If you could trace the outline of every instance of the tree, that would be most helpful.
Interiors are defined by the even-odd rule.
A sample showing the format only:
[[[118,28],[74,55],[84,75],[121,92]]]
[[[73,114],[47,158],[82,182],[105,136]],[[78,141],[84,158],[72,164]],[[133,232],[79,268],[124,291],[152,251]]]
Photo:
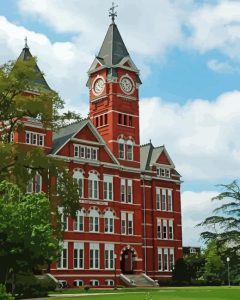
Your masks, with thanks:
[[[51,223],[51,212],[49,200],[43,193],[27,194],[23,194],[19,188],[16,185],[3,180],[0,184],[0,247],[0,282],[4,283],[12,276],[20,271],[23,272],[32,271],[36,266],[51,262],[55,259],[59,250],[59,242],[56,236],[57,233]]]
[[[197,226],[205,226],[208,230],[201,233],[201,236],[207,243],[211,241],[216,241],[218,245],[225,245],[229,252],[234,253],[239,253],[240,249],[240,186],[236,180],[230,184],[224,185],[219,185],[225,190],[216,196],[212,198],[212,201],[219,201],[221,202],[220,206],[213,211],[214,215],[207,218],[201,223]]]
[[[8,63],[0,67],[0,159],[1,163],[0,168],[0,180],[7,180],[15,183],[20,187],[22,191],[26,191],[26,185],[36,174],[40,174],[46,187],[46,192],[50,201],[52,211],[56,211],[56,203],[63,208],[65,213],[74,216],[75,212],[79,207],[79,198],[77,185],[73,180],[71,174],[67,171],[65,163],[47,155],[45,151],[26,145],[11,142],[11,137],[13,132],[20,132],[24,130],[24,124],[26,117],[30,117],[40,121],[45,129],[50,129],[55,131],[70,122],[80,120],[80,116],[72,112],[60,113],[64,106],[64,103],[57,93],[41,85],[41,81],[43,74],[39,71],[35,57],[24,61],[20,60]],[[56,180],[60,189],[57,194],[56,188]],[[58,194],[58,197],[54,196]]]

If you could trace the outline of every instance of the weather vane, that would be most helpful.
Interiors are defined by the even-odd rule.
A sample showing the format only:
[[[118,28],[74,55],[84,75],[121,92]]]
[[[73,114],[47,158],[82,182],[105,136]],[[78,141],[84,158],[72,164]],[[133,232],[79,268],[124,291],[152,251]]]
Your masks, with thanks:
[[[112,19],[112,23],[114,23],[115,17],[117,17],[117,12],[115,10],[116,7],[117,9],[118,5],[114,5],[114,2],[112,2],[112,6],[109,10],[109,17],[113,18]]]

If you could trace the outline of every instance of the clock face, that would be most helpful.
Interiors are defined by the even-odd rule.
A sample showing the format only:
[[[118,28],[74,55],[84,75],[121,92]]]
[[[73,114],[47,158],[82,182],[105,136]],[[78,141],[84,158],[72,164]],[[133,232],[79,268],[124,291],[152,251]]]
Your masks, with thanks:
[[[104,88],[104,82],[102,78],[100,78],[96,80],[94,84],[94,92],[97,94],[101,94]]]
[[[127,77],[123,77],[120,83],[120,85],[122,89],[125,93],[131,93],[133,90],[133,84],[131,80]]]

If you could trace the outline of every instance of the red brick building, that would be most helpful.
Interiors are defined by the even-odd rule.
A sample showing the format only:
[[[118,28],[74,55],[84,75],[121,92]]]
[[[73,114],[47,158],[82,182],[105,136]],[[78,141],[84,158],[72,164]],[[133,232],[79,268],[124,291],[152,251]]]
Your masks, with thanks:
[[[88,72],[89,78],[87,84],[89,91],[89,118],[63,128],[55,134],[42,128],[41,124],[37,120],[27,119],[25,125],[26,131],[15,134],[14,139],[19,142],[46,148],[50,155],[64,160],[69,163],[69,167],[79,184],[80,200],[80,209],[75,223],[69,218],[64,218],[65,233],[62,254],[58,263],[52,265],[51,272],[56,278],[67,281],[69,285],[97,285],[102,286],[118,284],[135,285],[145,285],[155,283],[149,279],[155,280],[171,278],[171,271],[176,260],[182,256],[182,237],[180,191],[180,177],[165,147],[166,146],[154,147],[151,142],[141,146],[139,134],[139,90],[141,83],[139,71],[132,60],[114,21],[109,27],[98,55],[94,60]],[[25,60],[31,56],[29,49],[26,44],[19,58]],[[28,192],[41,190],[41,177],[37,184],[28,186]],[[43,77],[40,83],[49,88]]]

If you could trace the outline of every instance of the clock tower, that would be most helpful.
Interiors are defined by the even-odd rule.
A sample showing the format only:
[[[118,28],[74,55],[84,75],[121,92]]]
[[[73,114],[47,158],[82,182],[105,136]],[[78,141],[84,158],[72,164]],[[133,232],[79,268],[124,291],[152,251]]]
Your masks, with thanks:
[[[122,165],[135,168],[140,168],[140,152],[139,129],[139,87],[141,83],[139,76],[139,71],[133,62],[123,41],[117,26],[114,21],[116,14],[113,6],[111,15],[112,21],[109,27],[100,50],[98,54],[95,58],[88,72],[89,77],[87,85],[89,89],[90,97],[90,119],[106,142],[113,153]]]

